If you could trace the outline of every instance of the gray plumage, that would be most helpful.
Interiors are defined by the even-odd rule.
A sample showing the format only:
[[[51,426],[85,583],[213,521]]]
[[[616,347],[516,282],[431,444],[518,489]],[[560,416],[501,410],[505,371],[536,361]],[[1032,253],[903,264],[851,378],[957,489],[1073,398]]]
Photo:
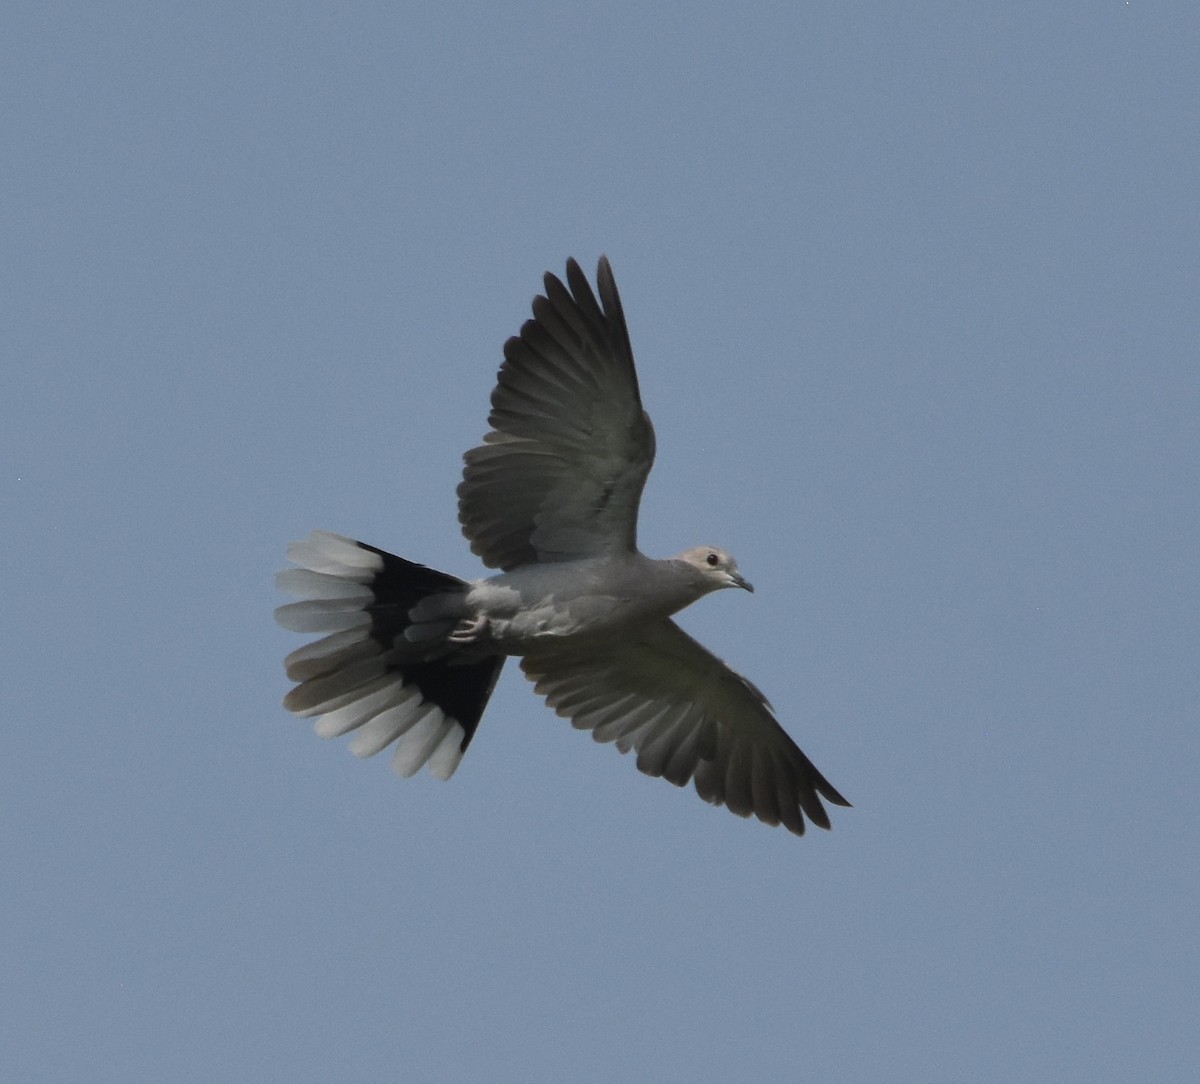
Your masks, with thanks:
[[[461,526],[475,553],[499,574],[468,583],[339,535],[317,532],[288,550],[297,567],[280,573],[279,585],[302,600],[277,610],[279,621],[292,630],[329,634],[287,657],[287,672],[297,683],[284,705],[299,714],[320,716],[318,732],[326,736],[358,731],[351,749],[365,757],[393,744],[396,770],[408,776],[425,764],[442,779],[452,775],[471,739],[506,656],[514,656],[550,706],[599,740],[636,753],[638,769],[681,786],[691,781],[703,799],[802,835],[806,821],[829,828],[823,801],[848,805],[782,729],[763,693],[680,629],[670,617],[705,594],[732,586],[751,590],[731,556],[717,547],[697,547],[665,560],[648,559],[636,549],[637,508],[655,453],[654,431],[642,404],[621,302],[608,260],[601,257],[597,274],[598,301],[576,261],[568,261],[566,283],[549,274],[520,335],[507,341],[484,442],[465,454],[464,478],[458,489]]]

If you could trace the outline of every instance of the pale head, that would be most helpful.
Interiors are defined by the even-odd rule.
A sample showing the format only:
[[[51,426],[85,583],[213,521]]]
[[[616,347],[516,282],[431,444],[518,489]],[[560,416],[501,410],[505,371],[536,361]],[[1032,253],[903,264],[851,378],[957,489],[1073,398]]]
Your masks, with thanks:
[[[707,592],[734,587],[740,588],[753,592],[753,586],[739,574],[736,560],[726,551],[716,547],[696,547],[683,552],[676,559],[688,565],[698,573],[698,581]]]

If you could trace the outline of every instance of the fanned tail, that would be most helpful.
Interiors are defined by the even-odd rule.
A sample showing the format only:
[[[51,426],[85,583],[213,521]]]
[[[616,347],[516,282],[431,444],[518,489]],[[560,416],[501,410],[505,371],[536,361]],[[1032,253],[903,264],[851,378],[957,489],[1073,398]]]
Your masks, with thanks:
[[[317,716],[316,731],[326,739],[357,730],[349,748],[358,756],[370,756],[395,743],[392,765],[401,776],[411,776],[427,763],[433,775],[446,780],[453,774],[473,736],[503,665],[504,657],[450,645],[446,639],[465,613],[466,582],[341,535],[314,530],[308,538],[288,545],[287,557],[297,566],[278,573],[277,586],[301,600],[276,609],[276,621],[289,630],[327,634],[286,656],[287,677],[298,683],[284,698],[284,707],[301,716]]]

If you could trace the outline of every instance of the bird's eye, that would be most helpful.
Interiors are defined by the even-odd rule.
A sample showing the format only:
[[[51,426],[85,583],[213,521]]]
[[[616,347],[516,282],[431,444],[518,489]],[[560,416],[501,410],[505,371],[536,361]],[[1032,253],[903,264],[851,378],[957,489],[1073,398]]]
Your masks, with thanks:
[[[713,567],[718,567],[720,560],[718,555],[714,553],[708,553],[705,560],[708,566]]]

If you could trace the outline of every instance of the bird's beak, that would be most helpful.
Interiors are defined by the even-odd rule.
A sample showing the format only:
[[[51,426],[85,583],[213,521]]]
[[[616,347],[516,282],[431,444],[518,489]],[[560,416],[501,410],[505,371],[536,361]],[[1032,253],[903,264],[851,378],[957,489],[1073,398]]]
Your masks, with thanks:
[[[746,590],[752,593],[754,592],[754,587],[738,573],[730,573],[731,586],[735,586]]]

